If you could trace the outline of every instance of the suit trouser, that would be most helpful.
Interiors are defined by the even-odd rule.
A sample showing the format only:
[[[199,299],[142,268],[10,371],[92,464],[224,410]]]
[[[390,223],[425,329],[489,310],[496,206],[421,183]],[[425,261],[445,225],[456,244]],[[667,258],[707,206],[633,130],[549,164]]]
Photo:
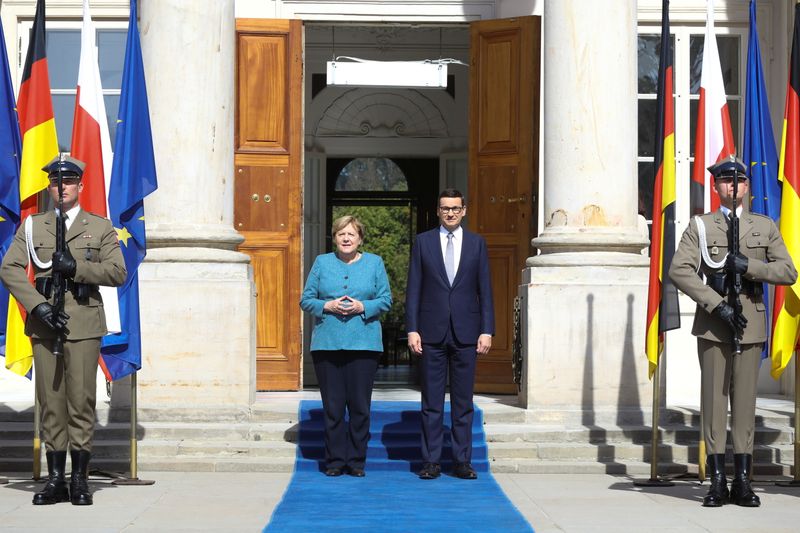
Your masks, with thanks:
[[[330,468],[341,468],[346,465],[351,468],[364,468],[369,438],[371,394],[380,354],[376,352],[360,350],[339,350],[335,351],[311,351],[322,399],[325,425],[326,465]],[[347,410],[349,421],[344,420],[345,409]]]
[[[96,390],[96,378],[100,348],[100,338],[88,339],[64,342],[64,355],[57,357],[52,354],[52,339],[32,339],[37,396],[41,410],[42,432],[47,451],[66,451],[67,449],[91,451],[95,420]]]
[[[443,342],[434,344],[424,343],[421,359],[422,385],[422,457],[424,462],[439,463],[441,459],[443,443],[443,426],[445,393],[448,371],[450,378],[451,429],[451,444],[453,461],[461,463],[471,462],[472,448],[472,428],[474,411],[473,394],[477,353],[475,344],[466,345],[458,343],[450,326]]]
[[[739,454],[752,454],[754,438],[755,410],[758,377],[763,344],[742,344],[742,354],[733,355],[731,343],[720,343],[698,338],[698,353],[701,370],[701,398],[704,438],[708,454],[725,454],[726,446],[728,404],[731,410],[731,431],[734,453]]]

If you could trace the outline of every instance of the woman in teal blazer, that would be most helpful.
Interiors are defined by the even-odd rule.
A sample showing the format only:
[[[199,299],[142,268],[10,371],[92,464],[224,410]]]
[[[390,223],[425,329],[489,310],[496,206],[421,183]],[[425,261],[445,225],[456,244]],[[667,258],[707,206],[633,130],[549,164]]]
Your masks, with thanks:
[[[379,256],[357,251],[364,238],[364,225],[353,216],[344,216],[333,222],[332,233],[337,252],[321,255],[317,257],[309,273],[300,303],[301,308],[315,317],[310,349],[320,388],[325,422],[326,466],[325,475],[338,476],[346,472],[355,477],[363,477],[369,436],[370,403],[374,377],[383,348],[379,317],[391,307],[392,300],[388,279],[383,261]],[[349,414],[349,424],[344,418],[346,408]]]

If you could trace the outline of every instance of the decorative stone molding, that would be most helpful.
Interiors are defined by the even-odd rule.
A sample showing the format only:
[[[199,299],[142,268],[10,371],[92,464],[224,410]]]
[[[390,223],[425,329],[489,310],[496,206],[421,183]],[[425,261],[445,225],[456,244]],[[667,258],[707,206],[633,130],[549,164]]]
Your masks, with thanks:
[[[314,135],[320,137],[367,137],[442,138],[450,136],[446,122],[439,108],[428,98],[418,91],[393,92],[389,90],[380,92],[374,90],[352,89],[339,96],[326,108],[316,126]]]

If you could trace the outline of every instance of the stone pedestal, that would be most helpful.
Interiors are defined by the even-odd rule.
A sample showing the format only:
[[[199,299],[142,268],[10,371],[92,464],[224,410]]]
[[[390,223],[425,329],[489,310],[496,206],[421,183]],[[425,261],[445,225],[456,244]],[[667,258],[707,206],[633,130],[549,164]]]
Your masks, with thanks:
[[[563,0],[544,3],[544,128],[542,134],[544,150],[544,232],[532,242],[541,254],[528,259],[520,294],[524,300],[523,328],[525,364],[520,402],[533,411],[577,411],[614,410],[640,416],[649,410],[652,394],[644,351],[648,260],[640,251],[649,243],[637,224],[636,1],[626,0],[605,4],[603,10],[586,11],[585,1]]]
[[[234,0],[220,0],[213,2],[186,2],[182,0],[163,0],[142,3],[139,21],[151,116],[160,118],[152,122],[159,187],[145,202],[149,254],[140,269],[143,363],[138,382],[141,407],[207,406],[248,407],[254,400],[255,382],[254,285],[247,255],[234,251],[243,238],[233,229],[233,154],[235,35]]]

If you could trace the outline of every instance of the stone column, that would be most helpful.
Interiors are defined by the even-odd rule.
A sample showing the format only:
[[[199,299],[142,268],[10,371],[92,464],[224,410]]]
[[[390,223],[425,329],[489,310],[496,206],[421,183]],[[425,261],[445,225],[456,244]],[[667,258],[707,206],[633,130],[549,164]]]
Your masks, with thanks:
[[[139,402],[144,406],[184,405],[191,406],[225,405],[229,407],[247,406],[253,401],[255,383],[254,288],[248,256],[234,250],[243,239],[233,228],[233,147],[235,36],[234,0],[187,2],[183,0],[163,0],[141,3],[139,24],[147,82],[159,187],[146,201],[148,255],[140,270],[143,358],[143,367],[139,377]]]
[[[589,412],[595,409],[647,410],[651,397],[644,346],[648,259],[640,253],[648,240],[637,227],[637,91],[636,0],[605,2],[602,10],[588,10],[582,0],[562,0],[544,3],[544,85],[544,231],[532,242],[541,254],[528,259],[520,294],[524,300],[525,368],[520,400],[527,408],[537,410],[569,409]]]

